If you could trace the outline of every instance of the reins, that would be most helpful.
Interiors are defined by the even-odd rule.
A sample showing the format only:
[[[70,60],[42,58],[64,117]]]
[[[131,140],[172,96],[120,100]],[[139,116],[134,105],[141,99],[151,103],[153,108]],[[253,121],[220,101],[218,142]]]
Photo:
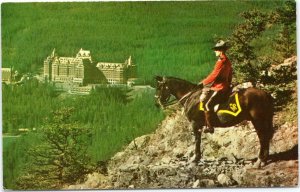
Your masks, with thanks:
[[[183,96],[176,102],[173,102],[177,100],[178,99],[174,99],[170,101],[168,101],[165,105],[165,107],[172,105],[176,103],[180,103],[183,105],[183,107],[185,107],[187,100],[188,102],[187,98],[196,91],[198,90],[193,89],[187,93]],[[184,103],[181,103],[182,101],[185,100]]]
[[[182,98],[177,101],[180,102],[190,95],[191,93],[192,95],[193,91],[191,91],[189,92],[182,97]]]
[[[165,106],[169,106],[175,104],[176,103],[180,103],[185,99],[187,99],[187,97],[191,95],[191,94],[195,92],[193,91],[191,91],[187,93],[177,101],[176,100],[178,99],[174,99],[170,101],[168,101],[165,105]],[[185,105],[187,101],[187,100],[183,103],[183,106],[185,106]],[[174,102],[175,101],[177,102]]]
[[[164,103],[164,107],[166,107],[174,104],[178,102],[176,100],[178,99],[173,99],[169,101],[165,104]],[[174,102],[175,101],[177,102]]]

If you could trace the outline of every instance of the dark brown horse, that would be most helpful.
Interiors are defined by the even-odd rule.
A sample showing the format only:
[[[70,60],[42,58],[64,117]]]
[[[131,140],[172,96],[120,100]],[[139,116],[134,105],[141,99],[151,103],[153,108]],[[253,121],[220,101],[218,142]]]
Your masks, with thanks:
[[[229,122],[223,123],[218,119],[216,114],[212,123],[214,127],[227,127],[235,125],[245,120],[251,121],[254,126],[260,142],[260,149],[255,167],[264,166],[267,161],[269,154],[269,145],[274,133],[273,124],[273,99],[269,94],[262,90],[255,88],[249,88],[238,91],[238,100],[241,108],[241,112]],[[161,106],[166,106],[172,94],[183,106],[185,114],[190,122],[192,123],[193,130],[195,137],[195,157],[193,162],[198,162],[201,157],[200,147],[202,130],[205,125],[204,111],[199,110],[199,97],[203,89],[195,90],[198,86],[185,80],[172,77],[163,77],[157,76],[156,78],[157,84],[156,95],[155,95],[157,104]]]

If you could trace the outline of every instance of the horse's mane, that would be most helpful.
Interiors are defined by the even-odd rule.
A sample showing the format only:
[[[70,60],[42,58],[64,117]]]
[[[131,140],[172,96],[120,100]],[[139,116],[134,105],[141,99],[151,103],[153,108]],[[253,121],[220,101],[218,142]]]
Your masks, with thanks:
[[[194,110],[194,109],[198,102],[199,104],[199,96],[201,95],[202,89],[198,89],[200,90],[195,90],[191,95],[186,98],[188,100],[185,103],[184,109],[186,114],[190,114],[190,112]],[[173,83],[177,85],[176,88],[178,90],[186,90],[187,92],[196,87],[196,84],[190,82],[186,80],[181,79],[176,77],[172,77],[168,76],[169,77],[165,77],[166,80]]]
[[[166,76],[168,77],[164,77],[167,78],[169,80],[173,80],[184,84],[195,85],[195,84],[186,80],[175,77],[170,76]]]

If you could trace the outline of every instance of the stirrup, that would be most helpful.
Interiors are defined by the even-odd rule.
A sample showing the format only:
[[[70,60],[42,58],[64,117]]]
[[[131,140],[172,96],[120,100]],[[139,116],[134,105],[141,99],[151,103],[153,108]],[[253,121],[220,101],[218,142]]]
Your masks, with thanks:
[[[203,130],[204,133],[209,133],[213,134],[214,133],[214,129],[212,126],[211,129],[208,125],[208,123],[205,119],[205,124],[206,124]]]
[[[214,132],[214,128],[211,128],[207,127],[203,129],[204,134],[205,133],[209,133],[213,134]]]

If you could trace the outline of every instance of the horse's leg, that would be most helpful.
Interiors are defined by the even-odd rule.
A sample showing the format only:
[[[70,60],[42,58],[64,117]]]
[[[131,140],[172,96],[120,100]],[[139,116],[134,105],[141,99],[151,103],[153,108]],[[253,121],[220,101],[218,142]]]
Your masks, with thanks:
[[[256,168],[260,168],[261,166],[265,166],[267,159],[269,155],[269,149],[270,141],[273,135],[273,131],[272,122],[271,123],[266,120],[253,120],[252,122],[255,128],[259,139],[260,145],[260,150],[258,156],[258,158],[254,166]]]
[[[201,144],[201,133],[202,129],[200,129],[200,127],[197,123],[193,121],[192,124],[194,134],[195,138],[195,156],[192,162],[195,163],[197,163],[201,158],[201,148],[200,150]]]

